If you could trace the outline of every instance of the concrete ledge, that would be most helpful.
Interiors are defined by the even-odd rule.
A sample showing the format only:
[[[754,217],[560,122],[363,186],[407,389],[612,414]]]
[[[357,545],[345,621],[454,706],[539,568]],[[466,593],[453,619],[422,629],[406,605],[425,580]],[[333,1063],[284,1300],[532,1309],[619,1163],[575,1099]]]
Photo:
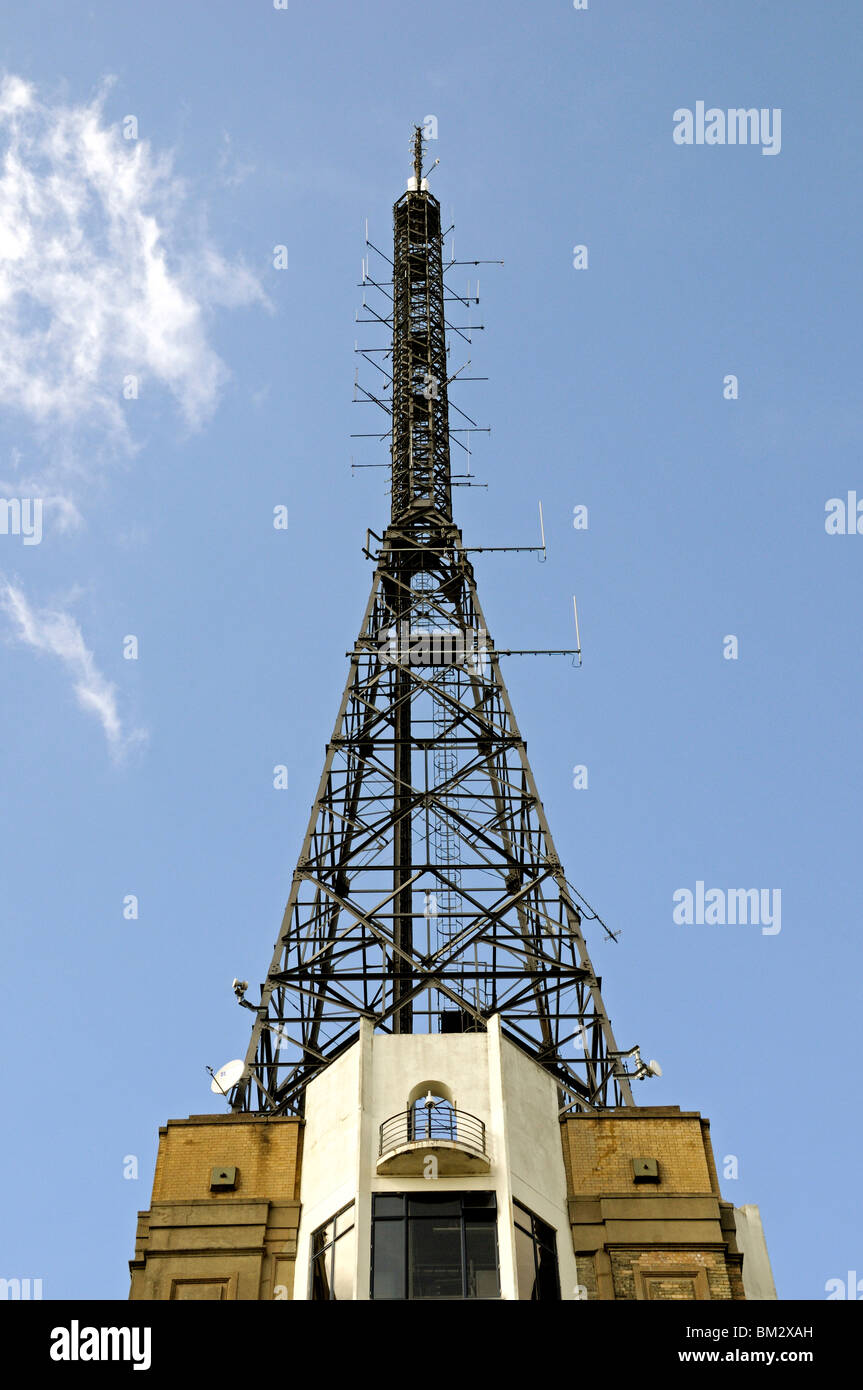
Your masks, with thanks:
[[[701,1193],[688,1195],[677,1193],[666,1195],[654,1189],[641,1195],[631,1193],[602,1195],[595,1197],[569,1199],[569,1213],[572,1224],[587,1224],[609,1220],[631,1220],[638,1221],[650,1219],[676,1220],[709,1220],[721,1222],[722,1215],[718,1199]]]
[[[463,1176],[488,1173],[491,1165],[488,1156],[451,1140],[421,1140],[399,1145],[380,1158],[375,1166],[378,1176],[424,1176],[425,1160],[433,1156],[437,1165],[437,1175],[442,1177]]]

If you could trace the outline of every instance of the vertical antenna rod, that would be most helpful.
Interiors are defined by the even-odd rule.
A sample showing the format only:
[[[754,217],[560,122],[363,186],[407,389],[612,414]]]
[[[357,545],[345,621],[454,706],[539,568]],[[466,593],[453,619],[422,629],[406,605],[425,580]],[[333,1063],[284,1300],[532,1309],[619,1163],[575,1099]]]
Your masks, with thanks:
[[[419,190],[422,180],[422,130],[420,126],[416,126],[415,129],[413,146],[414,150],[414,174],[417,190]]]
[[[417,125],[413,139],[414,173],[407,190],[394,206],[392,456],[392,522],[398,524],[420,519],[421,513],[436,510],[445,521],[452,521],[447,386],[447,377],[440,205],[422,181],[422,129]]]

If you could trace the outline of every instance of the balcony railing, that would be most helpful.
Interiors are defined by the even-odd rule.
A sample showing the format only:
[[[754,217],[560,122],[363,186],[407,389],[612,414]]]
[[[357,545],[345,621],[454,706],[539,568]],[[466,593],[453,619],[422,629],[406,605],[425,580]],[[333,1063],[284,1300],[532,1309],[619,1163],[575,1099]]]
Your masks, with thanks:
[[[380,1156],[406,1145],[414,1143],[434,1144],[438,1142],[451,1142],[482,1155],[486,1155],[485,1125],[481,1120],[467,1112],[446,1106],[427,1106],[411,1107],[384,1121],[380,1128]]]

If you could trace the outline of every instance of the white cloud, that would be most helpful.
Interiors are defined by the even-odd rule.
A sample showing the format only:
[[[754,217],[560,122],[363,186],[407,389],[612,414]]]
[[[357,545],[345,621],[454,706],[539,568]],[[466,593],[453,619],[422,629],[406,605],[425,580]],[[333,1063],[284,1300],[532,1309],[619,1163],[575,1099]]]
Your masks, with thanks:
[[[146,139],[124,140],[121,128],[103,122],[104,92],[89,105],[42,104],[31,85],[12,75],[0,84],[0,406],[21,413],[43,436],[99,436],[113,447],[132,447],[123,394],[123,377],[137,375],[141,391],[155,382],[174,396],[186,425],[197,429],[211,416],[229,372],[207,339],[207,317],[209,309],[267,302],[259,281],[245,266],[227,261],[211,245],[199,210],[190,211],[184,184],[173,175],[169,157],[155,155]],[[76,450],[58,470],[75,475]],[[69,476],[72,493],[82,480]]]
[[[258,279],[243,264],[230,261],[212,244],[202,207],[173,173],[170,157],[155,153],[146,139],[124,139],[124,123],[109,125],[102,114],[107,87],[89,104],[41,101],[34,86],[15,75],[0,79],[0,410],[17,443],[0,462],[0,495],[41,498],[53,531],[74,531],[82,525],[86,496],[111,460],[139,452],[129,421],[146,420],[148,406],[165,390],[175,400],[184,428],[199,429],[212,416],[230,372],[208,341],[210,311],[256,304],[270,307]],[[16,639],[35,650],[54,654],[71,673],[79,706],[99,718],[113,756],[119,758],[143,735],[125,730],[115,686],[100,673],[75,620],[67,611],[31,606],[21,589],[0,578],[0,610],[7,613]],[[249,170],[241,165],[229,169],[231,143],[226,140],[224,174],[238,184]],[[124,378],[136,377],[139,397],[133,404],[123,397]]]
[[[145,736],[141,730],[126,730],[119,711],[116,686],[107,680],[97,668],[92,653],[86,646],[78,623],[66,612],[56,609],[37,610],[32,607],[21,589],[0,576],[0,607],[11,620],[14,637],[38,651],[46,652],[60,659],[72,675],[75,695],[81,708],[96,715],[102,725],[112,757],[119,761],[126,755],[132,746],[141,742]]]

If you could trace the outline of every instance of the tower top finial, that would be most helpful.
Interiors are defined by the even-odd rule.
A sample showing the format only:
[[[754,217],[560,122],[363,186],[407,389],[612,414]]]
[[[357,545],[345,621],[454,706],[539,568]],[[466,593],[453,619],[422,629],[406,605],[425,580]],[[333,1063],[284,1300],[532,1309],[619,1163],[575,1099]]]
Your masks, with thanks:
[[[416,187],[418,191],[421,188],[422,176],[422,148],[423,144],[422,127],[418,124],[414,129],[413,152],[414,150],[414,175],[416,179]]]

